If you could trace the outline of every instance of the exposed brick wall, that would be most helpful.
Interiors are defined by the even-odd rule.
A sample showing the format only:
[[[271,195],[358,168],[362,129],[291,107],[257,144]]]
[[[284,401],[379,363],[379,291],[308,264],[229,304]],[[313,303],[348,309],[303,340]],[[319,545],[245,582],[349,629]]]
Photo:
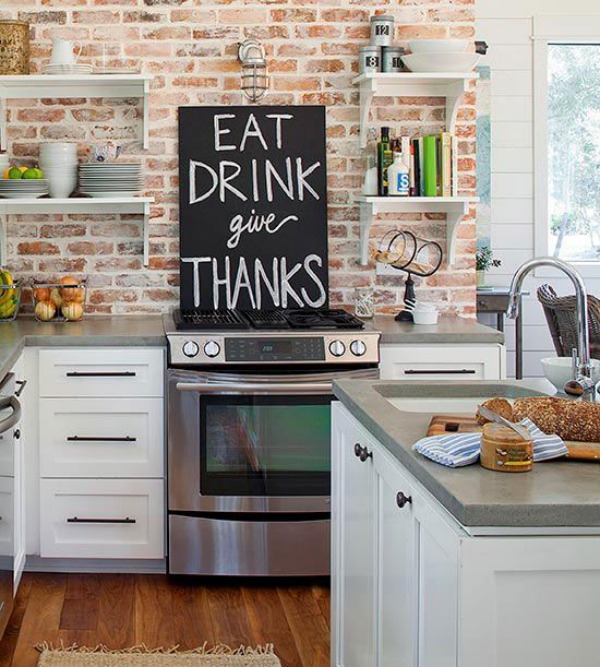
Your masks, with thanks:
[[[398,41],[416,37],[474,37],[473,0],[3,0],[0,15],[31,21],[33,69],[38,71],[49,55],[51,36],[82,40],[82,62],[96,61],[100,42],[121,43],[130,62],[155,75],[150,98],[150,150],[143,154],[138,145],[141,112],[137,100],[16,100],[9,107],[9,140],[14,156],[24,164],[35,161],[39,141],[77,139],[82,157],[87,143],[109,140],[124,144],[128,155],[142,158],[146,171],[146,194],[155,196],[150,225],[150,267],[142,267],[142,223],[138,216],[14,216],[8,224],[8,265],[24,277],[50,278],[61,272],[87,273],[90,279],[89,304],[97,312],[127,313],[163,310],[178,301],[177,105],[241,104],[236,42],[248,37],[263,39],[269,56],[272,87],[265,104],[324,104],[328,106],[329,222],[331,299],[334,304],[352,305],[355,287],[374,285],[378,311],[396,311],[402,295],[402,275],[376,278],[373,266],[363,267],[358,264],[358,210],[351,197],[359,191],[366,162],[358,144],[358,95],[350,80],[356,75],[358,48],[369,41],[369,18],[375,9],[395,14]],[[456,264],[417,284],[422,296],[444,303],[447,310],[471,317],[474,312],[474,269],[475,227],[473,219],[462,223]],[[402,99],[381,99],[374,110],[372,140],[381,125],[390,124],[399,135],[441,130],[444,114],[442,99]],[[475,153],[474,94],[469,94],[459,115],[461,191],[475,192]],[[373,242],[395,225],[407,226],[423,237],[446,241],[443,215],[383,215],[372,229]]]

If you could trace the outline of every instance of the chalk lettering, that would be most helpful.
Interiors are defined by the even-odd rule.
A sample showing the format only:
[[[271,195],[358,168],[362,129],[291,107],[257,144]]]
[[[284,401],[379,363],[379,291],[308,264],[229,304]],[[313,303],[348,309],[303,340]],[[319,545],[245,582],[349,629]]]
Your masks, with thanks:
[[[280,303],[279,272],[279,266],[277,258],[275,256],[272,261],[272,279],[270,282],[262,263],[260,259],[255,260],[255,278],[256,300],[256,306],[258,309],[262,308],[262,297],[261,282],[263,282],[269,294],[273,307],[279,307]]]
[[[327,296],[323,285],[318,276],[312,269],[311,264],[315,263],[319,268],[323,266],[322,258],[315,254],[311,254],[304,259],[304,269],[308,276],[313,280],[319,291],[319,297],[314,300],[309,297],[307,291],[303,286],[300,291],[300,292],[306,304],[313,308],[321,308],[326,302]]]
[[[240,146],[240,152],[244,151],[246,146],[246,142],[249,137],[253,137],[258,138],[262,145],[265,151],[269,149],[254,115],[251,113],[248,118],[243,134],[242,139]],[[254,129],[250,129],[252,125]]]
[[[266,114],[266,117],[272,119],[276,119],[276,140],[277,148],[281,149],[283,145],[282,136],[282,120],[289,120],[293,119],[293,115],[289,114]]]
[[[247,220],[244,220],[243,216],[238,214],[232,218],[229,227],[231,235],[227,242],[227,246],[232,249],[238,246],[241,236],[245,231],[249,234],[263,231],[269,234],[274,234],[280,230],[286,223],[293,221],[298,221],[298,217],[294,215],[290,215],[283,218],[277,223],[275,214],[256,214],[256,210],[252,209],[251,214]]]
[[[216,151],[231,151],[236,150],[236,145],[222,145],[220,142],[220,135],[232,133],[230,129],[220,129],[220,119],[231,119],[236,117],[235,114],[215,114],[213,119],[214,129],[214,143]]]

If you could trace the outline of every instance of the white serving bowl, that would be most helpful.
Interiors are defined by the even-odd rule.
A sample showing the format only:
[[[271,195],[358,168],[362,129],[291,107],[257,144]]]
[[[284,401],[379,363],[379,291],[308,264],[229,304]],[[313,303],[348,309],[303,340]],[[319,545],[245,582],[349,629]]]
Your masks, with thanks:
[[[550,357],[541,359],[544,376],[555,386],[558,391],[562,392],[565,384],[569,381],[573,379],[572,365],[572,361],[571,357]],[[596,359],[591,359],[592,369],[592,380],[596,382],[600,381],[600,360]]]
[[[466,51],[469,44],[469,40],[455,39],[420,39],[416,40],[409,40],[408,45],[412,54],[433,53],[460,53]]]
[[[75,189],[77,184],[77,179],[76,174],[71,175],[53,174],[47,174],[49,192],[50,198],[68,198]]]
[[[422,310],[416,309],[412,311],[413,320],[414,324],[419,325],[433,325],[437,324],[438,320],[438,312],[435,310]]]
[[[402,61],[411,72],[420,73],[436,73],[434,72],[465,74],[470,72],[476,65],[481,57],[477,54],[468,52],[462,53],[432,52],[402,56]]]

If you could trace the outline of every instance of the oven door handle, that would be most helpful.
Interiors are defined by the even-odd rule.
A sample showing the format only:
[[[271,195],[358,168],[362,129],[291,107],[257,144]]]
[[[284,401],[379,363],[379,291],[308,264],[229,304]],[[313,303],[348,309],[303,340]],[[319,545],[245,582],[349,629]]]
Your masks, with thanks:
[[[328,382],[322,383],[242,383],[238,384],[230,383],[193,383],[177,382],[175,388],[179,391],[183,391],[194,392],[202,394],[235,394],[239,395],[252,394],[278,394],[282,395],[313,394],[332,394],[332,383]]]

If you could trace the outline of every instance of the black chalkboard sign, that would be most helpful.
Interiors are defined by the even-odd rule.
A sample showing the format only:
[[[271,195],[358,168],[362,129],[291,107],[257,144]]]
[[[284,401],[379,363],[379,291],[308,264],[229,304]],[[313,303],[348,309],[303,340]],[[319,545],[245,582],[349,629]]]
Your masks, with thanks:
[[[181,107],[179,111],[181,308],[238,309],[309,308],[327,307],[328,295],[325,107],[320,106],[283,107],[278,106],[242,107]]]

